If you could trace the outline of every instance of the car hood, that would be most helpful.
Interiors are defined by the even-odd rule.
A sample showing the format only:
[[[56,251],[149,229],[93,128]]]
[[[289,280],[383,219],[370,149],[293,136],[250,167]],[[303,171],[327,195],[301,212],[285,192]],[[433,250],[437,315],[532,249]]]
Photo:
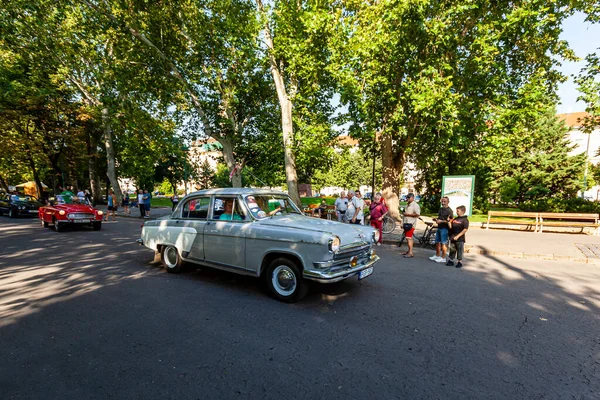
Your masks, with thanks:
[[[342,246],[352,243],[363,241],[371,242],[372,233],[374,229],[370,226],[356,225],[344,223],[317,218],[309,217],[298,215],[287,215],[285,216],[275,216],[260,220],[257,223],[264,225],[283,227],[290,229],[297,229],[316,232],[327,233],[339,236]]]

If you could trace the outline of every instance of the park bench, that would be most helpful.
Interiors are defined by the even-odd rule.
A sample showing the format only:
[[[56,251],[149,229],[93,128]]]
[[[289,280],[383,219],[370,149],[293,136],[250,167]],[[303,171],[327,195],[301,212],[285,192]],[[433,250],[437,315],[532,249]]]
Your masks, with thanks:
[[[525,230],[529,229],[529,227],[533,227],[536,232],[538,229],[538,212],[523,212],[501,211],[489,211],[486,229],[489,229],[490,224],[520,225],[526,226]]]
[[[554,213],[540,212],[538,218],[539,228],[539,232],[542,232],[544,227],[566,227],[581,228],[581,233],[587,227],[595,228],[594,235],[600,235],[599,214],[579,213]]]

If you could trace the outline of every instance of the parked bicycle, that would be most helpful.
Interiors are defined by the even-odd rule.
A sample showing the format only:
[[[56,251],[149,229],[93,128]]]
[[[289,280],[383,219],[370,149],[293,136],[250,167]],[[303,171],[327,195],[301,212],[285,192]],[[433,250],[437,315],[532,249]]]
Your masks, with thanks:
[[[394,231],[396,227],[396,220],[392,217],[387,214],[383,217],[383,222],[382,231],[384,234],[388,234]]]
[[[416,231],[413,234],[413,239],[419,243],[421,247],[435,249],[435,239],[437,228],[437,224],[431,221],[424,221],[420,216],[419,218],[426,226],[425,230],[424,230],[422,235],[418,235]],[[405,232],[403,232],[402,236],[399,243],[399,247],[402,246],[405,240]]]

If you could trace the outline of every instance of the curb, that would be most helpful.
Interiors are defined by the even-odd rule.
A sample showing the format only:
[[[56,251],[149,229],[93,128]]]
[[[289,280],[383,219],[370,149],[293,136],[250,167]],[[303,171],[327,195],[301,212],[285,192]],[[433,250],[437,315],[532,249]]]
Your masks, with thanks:
[[[474,254],[490,256],[499,256],[518,259],[538,259],[550,261],[567,261],[595,265],[600,265],[600,258],[595,258],[577,257],[553,254],[534,253],[516,252],[508,252],[487,250],[467,245],[465,248],[465,253],[470,254]],[[400,240],[395,239],[387,239],[383,238],[383,244],[397,246]]]

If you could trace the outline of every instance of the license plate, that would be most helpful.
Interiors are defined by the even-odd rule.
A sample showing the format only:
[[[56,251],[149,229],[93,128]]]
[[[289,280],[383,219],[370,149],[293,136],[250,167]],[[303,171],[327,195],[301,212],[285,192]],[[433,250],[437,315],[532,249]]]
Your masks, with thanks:
[[[369,267],[369,268],[363,270],[359,272],[358,279],[360,280],[365,278],[369,276],[373,273],[373,267]]]
[[[38,211],[36,210],[28,210],[28,213],[36,213],[37,215]]]
[[[90,223],[90,220],[80,219],[76,219],[72,221],[75,223]]]

